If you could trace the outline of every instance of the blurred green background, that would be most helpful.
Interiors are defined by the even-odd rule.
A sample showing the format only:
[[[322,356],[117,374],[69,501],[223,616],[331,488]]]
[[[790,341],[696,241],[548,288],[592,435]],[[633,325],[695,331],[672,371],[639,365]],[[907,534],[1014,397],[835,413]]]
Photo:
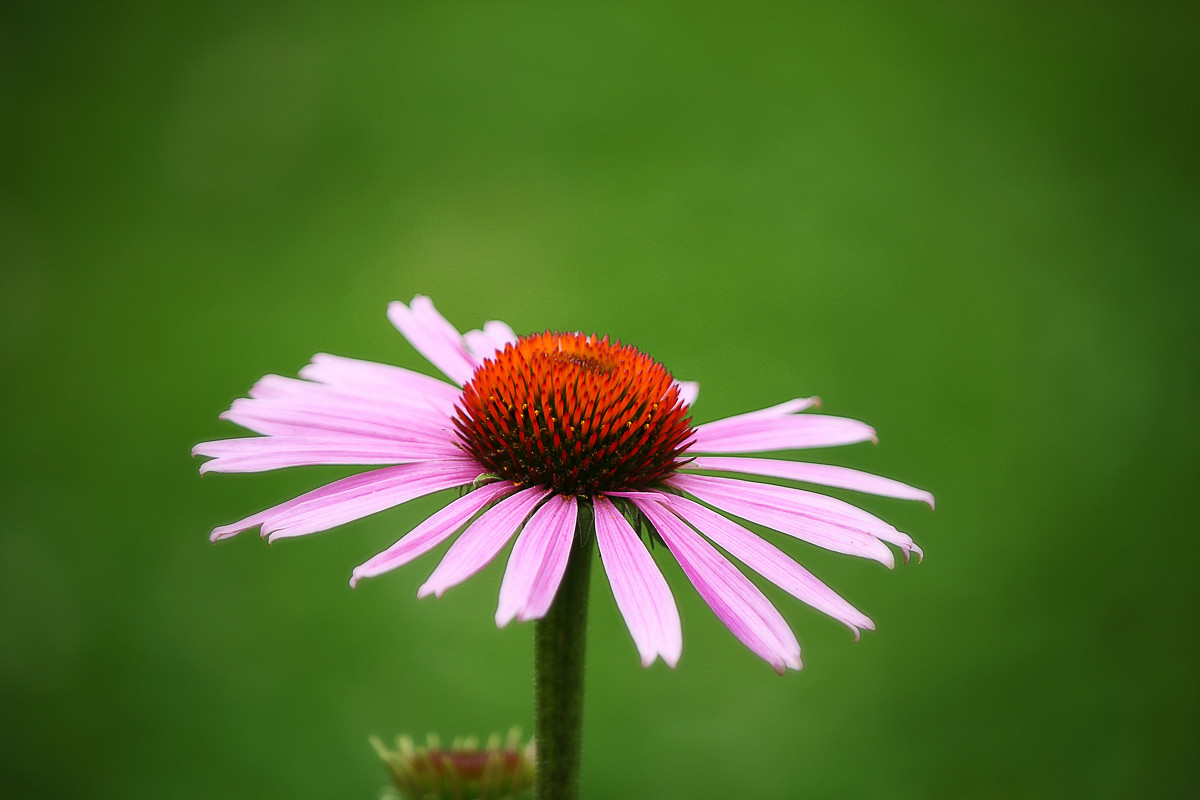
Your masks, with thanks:
[[[494,628],[498,564],[440,600],[415,600],[435,556],[350,591],[349,572],[445,501],[435,497],[320,535],[267,547],[252,534],[211,546],[208,530],[326,482],[338,469],[198,478],[192,444],[239,433],[216,416],[266,372],[292,374],[319,350],[430,370],[384,319],[385,302],[424,293],[463,331],[498,317],[523,332],[554,328],[605,332],[638,345],[701,387],[698,422],[816,392],[829,411],[875,424],[882,442],[810,455],[908,481],[937,493],[939,509],[868,497],[861,504],[915,535],[927,560],[895,569],[782,543],[878,623],[858,644],[837,624],[770,590],[804,645],[805,670],[780,678],[728,635],[674,567],[660,558],[680,602],[686,643],[680,667],[643,670],[600,574],[593,591],[584,785],[586,797],[939,798],[1192,797],[1200,788],[1196,628],[1197,365],[1200,228],[1196,4],[937,3],[837,5],[625,3],[573,9],[550,3],[47,4],[6,4],[0,15],[0,362],[5,425],[0,499],[0,795],[17,798],[373,798],[385,780],[367,736],[531,729],[531,625]]]

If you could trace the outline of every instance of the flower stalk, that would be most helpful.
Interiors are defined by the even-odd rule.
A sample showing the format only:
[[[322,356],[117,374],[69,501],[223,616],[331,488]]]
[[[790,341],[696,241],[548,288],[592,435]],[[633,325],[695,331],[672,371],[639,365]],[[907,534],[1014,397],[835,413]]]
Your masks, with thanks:
[[[576,800],[579,796],[583,709],[587,604],[594,537],[591,514],[581,512],[566,571],[549,611],[535,626],[535,737],[536,749],[535,799],[540,800]]]

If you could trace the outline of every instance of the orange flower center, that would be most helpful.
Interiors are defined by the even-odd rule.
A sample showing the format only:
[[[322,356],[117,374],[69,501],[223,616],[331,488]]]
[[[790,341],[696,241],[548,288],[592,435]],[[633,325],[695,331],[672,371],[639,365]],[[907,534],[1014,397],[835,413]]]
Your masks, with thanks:
[[[543,485],[561,494],[589,497],[609,491],[644,489],[663,480],[684,462],[680,456],[693,435],[688,411],[669,372],[663,366],[635,348],[592,336],[546,332],[521,338],[488,358],[466,385],[454,421],[464,448],[492,473],[521,485]]]

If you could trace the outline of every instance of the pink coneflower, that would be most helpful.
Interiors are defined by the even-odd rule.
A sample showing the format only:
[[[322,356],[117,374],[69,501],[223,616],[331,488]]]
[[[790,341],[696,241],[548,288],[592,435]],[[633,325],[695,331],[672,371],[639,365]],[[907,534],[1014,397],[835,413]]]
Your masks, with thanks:
[[[498,625],[544,617],[555,597],[578,531],[594,533],[613,594],[645,666],[659,656],[674,667],[683,649],[680,622],[673,596],[642,535],[665,545],[705,601],[736,637],[780,672],[801,667],[799,644],[786,622],[767,598],[719,549],[802,601],[849,626],[856,634],[874,623],[778,548],[731,518],[735,516],[833,551],[894,563],[890,546],[921,554],[909,536],[852,504],[807,490],[703,473],[716,472],[755,475],[934,503],[931,494],[885,478],[831,465],[726,455],[833,446],[875,439],[873,428],[854,420],[802,412],[818,403],[807,398],[692,427],[690,412],[697,387],[676,381],[663,366],[631,346],[577,333],[542,333],[519,338],[500,321],[462,335],[420,295],[409,305],[391,303],[388,317],[417,350],[450,379],[451,383],[394,366],[320,354],[293,379],[268,375],[222,416],[260,435],[198,444],[193,454],[211,457],[200,471],[251,472],[306,465],[386,465],[332,483],[212,532],[215,541],[257,526],[270,541],[322,531],[440,490],[456,488],[463,493],[384,551],[354,569],[351,583],[392,570],[460,534],[417,594],[439,595],[481,570],[516,536],[499,592]]]

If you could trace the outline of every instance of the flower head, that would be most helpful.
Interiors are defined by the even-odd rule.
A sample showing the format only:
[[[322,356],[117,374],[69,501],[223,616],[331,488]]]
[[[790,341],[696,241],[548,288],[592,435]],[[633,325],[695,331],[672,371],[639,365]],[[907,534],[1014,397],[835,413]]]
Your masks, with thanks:
[[[690,415],[697,385],[676,381],[663,366],[635,348],[595,336],[548,332],[520,337],[500,321],[462,335],[420,295],[409,305],[392,303],[388,316],[406,338],[453,382],[447,382],[398,367],[322,354],[300,371],[300,380],[267,375],[223,416],[259,435],[197,444],[193,454],[211,457],[200,471],[247,472],[316,464],[376,465],[212,532],[214,541],[256,527],[270,540],[322,531],[443,489],[467,490],[388,548],[354,569],[351,583],[387,572],[424,554],[462,531],[418,593],[439,595],[481,570],[516,536],[499,593],[497,624],[544,617],[563,576],[581,514],[591,514],[600,555],[615,599],[646,666],[660,656],[673,667],[681,656],[682,638],[676,601],[637,530],[648,528],[672,555],[705,601],[740,640],[779,671],[800,667],[800,647],[786,622],[767,598],[717,547],[804,602],[858,631],[874,623],[774,545],[741,525],[737,517],[836,552],[895,563],[889,545],[921,555],[913,540],[884,521],[844,501],[800,488],[703,473],[754,475],[933,503],[932,495],[896,481],[836,466],[729,455],[832,446],[875,439],[872,428],[855,420],[802,412],[818,404],[816,397],[797,400],[693,427]]]
[[[590,498],[607,492],[652,487],[669,477],[683,462],[680,456],[694,432],[689,424],[688,409],[668,371],[635,348],[580,334],[541,333],[505,345],[481,365],[464,388],[454,420],[464,449],[489,471],[518,485],[543,486],[560,495]]]
[[[406,736],[397,737],[397,750],[389,750],[380,739],[372,737],[371,743],[387,768],[399,796],[405,800],[503,800],[525,795],[532,786],[535,769],[535,749],[532,741],[522,747],[519,730],[513,728],[503,743],[497,734],[492,735],[483,749],[474,738],[458,739],[448,748],[442,746],[437,736],[430,733],[425,746],[415,746],[413,740]]]

